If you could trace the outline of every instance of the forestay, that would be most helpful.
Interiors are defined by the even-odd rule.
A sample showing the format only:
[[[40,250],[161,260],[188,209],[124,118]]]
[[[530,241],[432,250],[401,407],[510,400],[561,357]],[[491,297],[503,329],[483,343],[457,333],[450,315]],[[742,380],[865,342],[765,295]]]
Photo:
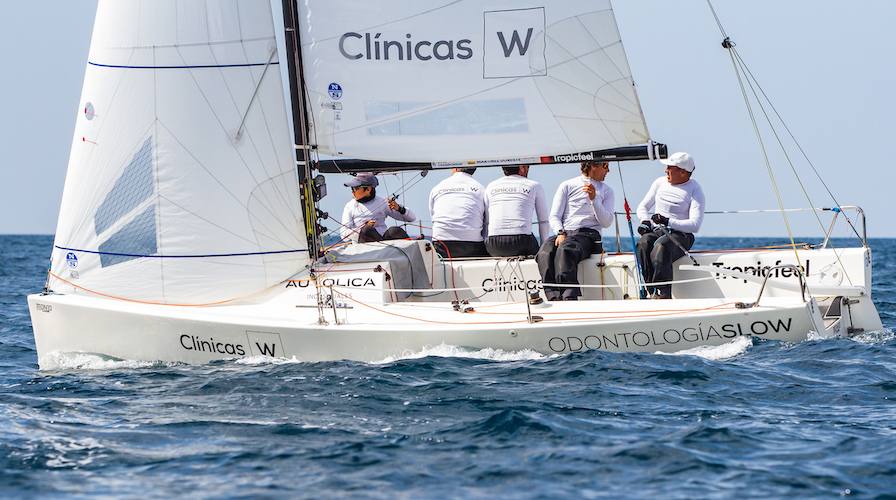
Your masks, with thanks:
[[[133,300],[173,303],[208,303],[249,295],[290,277],[309,261],[298,202],[298,190],[271,9],[267,0],[100,0],[98,9],[56,236],[49,286],[55,291],[82,292],[86,290]]]
[[[493,0],[475,1],[411,0],[298,0],[304,68],[312,123],[312,138],[322,153],[349,158],[403,162],[435,162],[532,157],[573,153],[644,143],[649,139],[612,9],[609,0]]]

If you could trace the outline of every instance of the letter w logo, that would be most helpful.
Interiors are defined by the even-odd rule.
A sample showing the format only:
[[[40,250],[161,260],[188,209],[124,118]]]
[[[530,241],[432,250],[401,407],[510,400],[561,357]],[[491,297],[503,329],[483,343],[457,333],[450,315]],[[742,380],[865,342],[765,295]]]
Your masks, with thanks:
[[[529,46],[533,32],[533,28],[528,28],[526,35],[525,42],[522,42],[518,31],[514,30],[511,36],[509,45],[507,42],[504,32],[499,31],[497,33],[505,58],[510,57],[515,48],[520,56],[525,55],[529,48]]]
[[[547,65],[545,53],[546,45],[546,29],[544,7],[484,12],[483,49],[483,78],[510,78],[547,76]]]
[[[276,344],[272,344],[270,345],[266,343],[262,342],[256,342],[255,344],[259,351],[262,355],[272,357],[276,356]]]

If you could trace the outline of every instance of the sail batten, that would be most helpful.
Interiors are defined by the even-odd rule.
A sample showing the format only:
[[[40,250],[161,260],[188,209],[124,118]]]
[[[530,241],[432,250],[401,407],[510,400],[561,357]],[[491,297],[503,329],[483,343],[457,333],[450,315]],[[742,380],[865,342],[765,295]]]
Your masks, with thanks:
[[[320,153],[329,156],[394,163],[433,163],[551,155],[645,144],[649,139],[610,1],[570,0],[562,2],[493,0],[477,2],[445,2],[437,0],[374,0],[366,2],[347,0],[296,0],[300,10],[305,82],[308,89],[312,137]]]

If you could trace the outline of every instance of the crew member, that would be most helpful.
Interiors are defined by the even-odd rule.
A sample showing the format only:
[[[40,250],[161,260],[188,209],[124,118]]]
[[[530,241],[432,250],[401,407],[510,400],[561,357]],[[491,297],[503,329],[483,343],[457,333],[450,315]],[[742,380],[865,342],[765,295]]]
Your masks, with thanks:
[[[641,236],[637,246],[637,250],[642,268],[643,278],[654,298],[666,299],[671,298],[671,284],[650,286],[649,284],[672,281],[673,277],[673,263],[685,254],[692,246],[703,219],[705,203],[704,194],[699,184],[692,177],[695,166],[693,159],[688,153],[679,152],[660,162],[666,165],[666,175],[655,180],[646,195],[637,208],[637,214],[641,222],[637,230]]]
[[[612,225],[614,218],[614,192],[604,181],[609,171],[609,164],[605,162],[586,161],[581,164],[581,175],[563,182],[554,196],[549,220],[551,229],[555,231],[556,235],[544,240],[538,252],[536,259],[543,282],[578,285],[578,264],[594,253],[602,253],[601,229]],[[544,289],[547,300],[577,300],[581,293],[580,287],[558,287],[545,285]]]
[[[342,216],[342,227],[340,232],[343,240],[349,240],[361,243],[395,239],[408,239],[408,234],[403,228],[396,226],[386,228],[385,220],[387,216],[399,221],[412,222],[417,219],[412,211],[399,205],[393,198],[386,200],[376,195],[377,178],[371,173],[360,173],[343,185],[351,188],[353,199],[346,204]]]
[[[536,255],[538,248],[538,242],[531,230],[533,211],[537,217],[540,237],[543,242],[549,235],[548,213],[543,188],[538,182],[528,179],[529,165],[503,167],[504,176],[492,182],[486,187],[485,198],[489,215],[486,245],[489,254],[496,257]]]
[[[488,255],[484,241],[487,228],[487,209],[484,197],[484,186],[472,177],[476,168],[454,168],[451,175],[439,183],[430,191],[429,206],[432,219],[432,235],[434,247],[440,256],[444,258],[469,257],[480,257]]]

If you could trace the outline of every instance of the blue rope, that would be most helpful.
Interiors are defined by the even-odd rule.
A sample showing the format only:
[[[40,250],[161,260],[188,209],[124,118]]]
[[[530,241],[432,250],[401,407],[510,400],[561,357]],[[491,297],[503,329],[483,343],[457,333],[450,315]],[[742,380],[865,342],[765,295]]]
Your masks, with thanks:
[[[300,249],[258,252],[236,253],[216,254],[194,255],[148,255],[97,251],[64,247],[54,245],[54,247],[60,250],[69,251],[80,252],[99,255],[103,255],[120,256],[142,258],[202,258],[225,257],[243,256],[266,255],[292,253],[308,251],[308,249]]]
[[[88,64],[94,66],[107,68],[128,69],[192,69],[215,68],[255,67],[258,66],[267,66],[269,63],[254,63],[232,64],[204,65],[161,66],[140,66],[118,65],[104,64],[88,61]],[[269,64],[280,64],[276,60]]]

